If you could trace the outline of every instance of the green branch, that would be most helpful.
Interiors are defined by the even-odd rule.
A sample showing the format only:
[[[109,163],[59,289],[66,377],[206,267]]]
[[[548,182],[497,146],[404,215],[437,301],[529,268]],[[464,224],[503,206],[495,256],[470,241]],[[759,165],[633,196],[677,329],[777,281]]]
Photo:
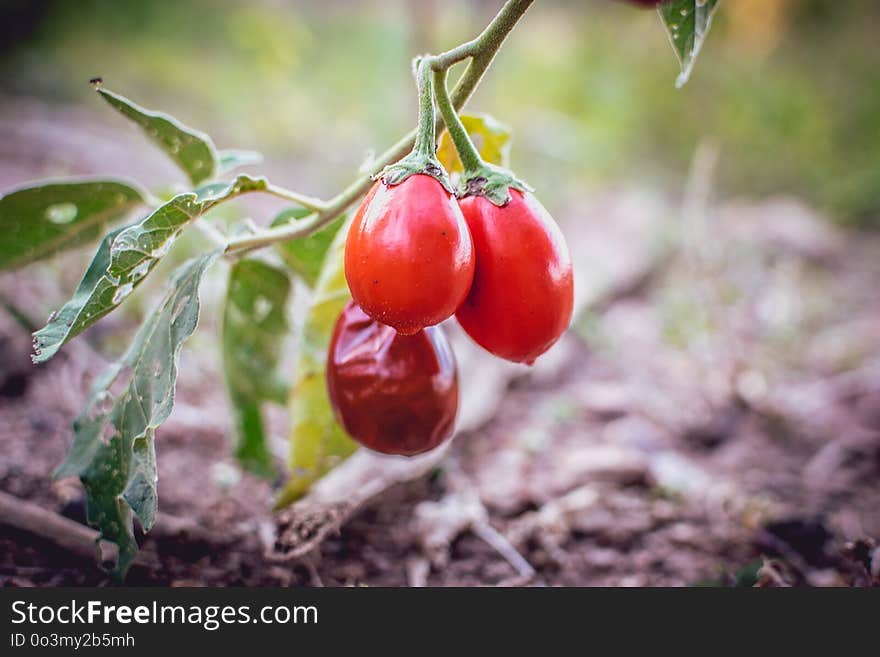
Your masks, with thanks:
[[[327,205],[323,200],[308,196],[268,183],[264,192],[293,202],[308,209],[318,211],[323,210]]]

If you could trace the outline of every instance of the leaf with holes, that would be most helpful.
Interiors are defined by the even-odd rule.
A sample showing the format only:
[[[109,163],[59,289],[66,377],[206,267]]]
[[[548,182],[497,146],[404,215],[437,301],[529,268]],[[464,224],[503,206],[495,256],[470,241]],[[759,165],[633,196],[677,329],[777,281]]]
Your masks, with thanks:
[[[343,215],[318,231],[302,238],[291,240],[277,244],[277,251],[289,268],[300,276],[309,287],[314,287],[318,279],[326,255],[334,238],[346,219]],[[278,227],[311,215],[313,211],[303,208],[290,208],[282,211],[271,221],[271,227]]]
[[[353,452],[357,446],[335,419],[327,391],[325,376],[327,352],[335,322],[350,296],[344,273],[344,251],[348,222],[338,230],[328,251],[315,287],[303,328],[291,387],[289,407],[292,426],[290,435],[289,478],[277,501],[277,506],[282,507],[296,500],[308,490],[311,484]]]
[[[261,409],[262,402],[269,400],[283,404],[287,393],[286,386],[279,376],[277,367],[288,328],[286,309],[291,287],[290,279],[284,271],[256,259],[244,259],[235,263],[230,270],[222,328],[222,350],[225,381],[233,409],[237,438],[236,455],[245,468],[262,476],[272,477],[275,473],[264,430]]]
[[[135,207],[144,203],[148,194],[132,184],[115,180],[71,180],[73,181],[31,185],[12,190],[0,197],[0,233],[4,237],[0,241],[0,269],[12,269],[52,255],[62,250],[96,239],[110,223],[120,219]]]
[[[464,126],[481,156],[486,162],[504,167],[508,167],[511,135],[510,129],[489,115],[484,114],[476,115],[462,114],[460,117]],[[448,131],[444,131],[440,139],[437,156],[441,163],[449,173],[462,173],[462,164]]]
[[[120,95],[98,86],[96,90],[108,103],[122,114],[137,124],[187,175],[194,186],[218,173],[218,154],[212,141],[206,134],[188,127],[173,117],[165,113],[145,109]]]
[[[199,286],[205,271],[219,255],[219,251],[190,261],[178,270],[164,299],[142,325],[123,359],[105,370],[95,381],[85,408],[74,423],[74,438],[66,458],[56,471],[55,477],[79,476],[87,494],[87,521],[100,530],[103,538],[116,544],[119,548],[116,574],[123,577],[136,554],[137,548],[132,529],[132,512],[146,532],[153,526],[157,507],[155,450],[153,440],[154,432],[167,418],[173,406],[179,353],[182,344],[195,330],[199,313]]]
[[[110,243],[103,243],[74,295],[49,321],[46,326],[34,333],[34,362],[44,362],[53,356],[64,344],[116,308],[147,276],[166,253],[183,228],[191,221],[220,203],[245,193],[265,189],[266,180],[240,175],[233,182],[208,185],[196,191],[179,194],[158,208],[140,222],[118,233]],[[98,268],[106,262],[103,271]]]
[[[671,44],[681,65],[681,72],[676,81],[676,87],[680,88],[688,81],[695,62],[711,26],[712,18],[719,0],[670,0],[658,6],[658,11],[668,33]]]

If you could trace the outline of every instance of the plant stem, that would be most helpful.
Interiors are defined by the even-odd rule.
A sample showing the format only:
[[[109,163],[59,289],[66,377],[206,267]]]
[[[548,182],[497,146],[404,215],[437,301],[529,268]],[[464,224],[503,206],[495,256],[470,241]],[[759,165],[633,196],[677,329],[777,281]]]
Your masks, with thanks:
[[[265,230],[258,234],[238,237],[229,241],[226,247],[226,254],[263,247],[279,242],[306,236],[318,230],[334,220],[368,191],[373,183],[373,176],[388,165],[398,161],[412,149],[416,135],[415,129],[395,143],[373,163],[370,173],[356,179],[335,197],[324,203],[315,215],[288,225]],[[431,68],[435,70],[446,69],[459,62],[470,59],[468,66],[462,75],[451,94],[451,105],[459,111],[471,96],[506,38],[534,0],[508,0],[502,8],[480,35],[473,40],[431,58]],[[435,117],[435,131],[443,120]]]
[[[450,99],[446,84],[447,69],[439,69],[434,72],[434,84],[437,101],[441,114],[461,160],[465,173],[474,172],[484,167],[484,163],[468,134]]]
[[[327,205],[323,200],[301,194],[297,192],[283,188],[273,184],[269,183],[264,191],[269,194],[291,201],[308,209],[319,211],[324,209]]]
[[[225,235],[212,224],[205,220],[204,215],[195,220],[195,225],[212,243],[215,248],[218,247],[225,246],[227,239]]]
[[[435,128],[436,116],[434,102],[434,92],[431,80],[431,73],[430,62],[428,58],[422,58],[418,63],[416,74],[419,102],[419,116],[414,147],[414,151],[426,158],[435,158],[436,134]]]

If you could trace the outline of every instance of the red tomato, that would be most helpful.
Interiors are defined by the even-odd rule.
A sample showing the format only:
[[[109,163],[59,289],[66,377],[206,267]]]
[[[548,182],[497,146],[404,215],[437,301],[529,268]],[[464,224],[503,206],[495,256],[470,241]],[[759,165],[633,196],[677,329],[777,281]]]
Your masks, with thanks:
[[[337,321],[331,341],[326,370],[329,395],[337,417],[349,435],[366,447],[387,454],[412,456],[435,448],[452,435],[458,404],[457,369],[452,351],[440,327],[429,327],[412,335],[402,335],[393,329],[370,318],[353,302],[349,302]]]
[[[554,220],[532,194],[510,189],[511,201],[500,208],[481,195],[463,198],[460,204],[474,240],[476,255],[476,268],[470,293],[456,314],[459,323],[477,343],[495,355],[512,361],[530,364],[556,342],[570,322],[573,306],[573,278],[570,256],[562,234]]]
[[[353,297],[367,315],[405,334],[412,334],[425,327],[437,324],[454,314],[470,288],[474,269],[473,245],[467,226],[456,201],[435,178],[417,173],[398,185],[388,187],[379,180],[359,207],[348,234],[345,252],[345,275]]]

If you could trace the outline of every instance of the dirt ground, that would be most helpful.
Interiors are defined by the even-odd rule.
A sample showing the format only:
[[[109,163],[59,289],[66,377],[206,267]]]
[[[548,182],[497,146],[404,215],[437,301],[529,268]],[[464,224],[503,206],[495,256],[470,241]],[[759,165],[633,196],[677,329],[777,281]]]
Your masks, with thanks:
[[[542,367],[493,371],[487,361],[460,356],[463,378],[490,377],[504,394],[493,397],[474,385],[462,391],[482,412],[469,417],[449,452],[430,473],[377,494],[305,558],[279,562],[266,554],[276,537],[272,484],[239,472],[229,458],[228,425],[216,359],[208,336],[185,349],[175,412],[157,434],[160,515],[125,583],[133,585],[577,585],[877,585],[880,581],[880,321],[880,238],[839,231],[794,199],[709,203],[697,193],[684,210],[661,198],[614,189],[557,213],[573,248],[582,310],[573,328]],[[0,491],[77,522],[85,518],[80,484],[50,479],[70,440],[70,426],[102,361],[93,349],[129,329],[124,318],[109,317],[41,368],[29,364],[29,333],[0,309]],[[58,547],[56,542],[13,527],[0,517],[0,583],[13,586],[104,585],[112,583],[93,559]],[[64,298],[65,278],[39,266],[0,278],[3,299]],[[277,436],[284,437],[284,414],[275,412],[271,424]],[[216,329],[206,317],[199,333]],[[465,339],[453,330],[455,346]]]

